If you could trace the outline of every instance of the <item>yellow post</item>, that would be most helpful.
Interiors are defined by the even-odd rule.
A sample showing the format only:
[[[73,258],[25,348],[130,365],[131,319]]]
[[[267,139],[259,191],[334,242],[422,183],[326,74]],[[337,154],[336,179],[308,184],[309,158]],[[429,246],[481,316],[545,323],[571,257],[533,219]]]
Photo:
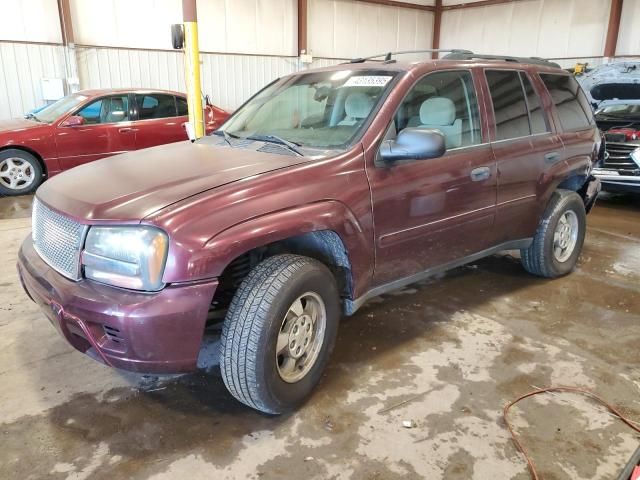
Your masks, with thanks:
[[[194,130],[197,139],[205,135],[201,89],[200,68],[197,17],[196,0],[182,0],[183,10],[184,33],[185,47],[184,45],[185,61],[185,78],[187,89],[187,93],[189,120]]]

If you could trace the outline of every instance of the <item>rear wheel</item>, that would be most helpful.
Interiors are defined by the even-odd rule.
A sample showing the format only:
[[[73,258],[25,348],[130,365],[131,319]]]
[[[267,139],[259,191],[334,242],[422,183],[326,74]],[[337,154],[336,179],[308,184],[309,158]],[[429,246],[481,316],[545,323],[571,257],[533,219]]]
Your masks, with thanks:
[[[35,190],[42,181],[42,168],[37,158],[31,154],[25,151],[17,149],[7,149],[0,152],[0,194],[10,196],[20,195],[29,193]]]
[[[554,195],[539,225],[531,245],[528,249],[522,249],[521,254],[523,266],[528,272],[538,276],[552,278],[564,275],[572,271],[575,267],[583,245],[586,229],[586,216],[584,204],[580,196],[573,191],[559,190]]]
[[[246,405],[266,413],[277,414],[293,410],[305,400],[320,379],[334,345],[340,313],[338,292],[334,276],[323,264],[307,257],[286,254],[269,257],[251,271],[235,293],[223,326],[222,339],[221,371],[224,382],[231,394]]]

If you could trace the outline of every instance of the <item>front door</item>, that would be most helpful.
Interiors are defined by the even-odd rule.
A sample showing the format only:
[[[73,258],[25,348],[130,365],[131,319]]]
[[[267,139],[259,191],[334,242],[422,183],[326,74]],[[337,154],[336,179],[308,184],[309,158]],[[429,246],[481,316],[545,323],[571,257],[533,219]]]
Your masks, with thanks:
[[[367,161],[367,172],[371,185],[376,253],[374,284],[379,285],[463,258],[490,247],[490,231],[494,221],[496,200],[496,167],[490,144],[484,143],[474,79],[471,71],[455,70],[427,74],[412,87],[396,113],[387,133],[386,140],[395,138],[403,129],[408,127],[440,130],[446,138],[447,152],[441,158],[404,161],[386,164],[374,154]]]
[[[120,153],[135,150],[135,135],[130,118],[129,99],[127,94],[102,97],[88,104],[73,114],[84,118],[84,125],[57,128],[55,139],[60,163],[62,170],[66,170],[75,166]]]
[[[136,131],[136,149],[142,149],[164,144],[187,140],[188,136],[183,124],[188,121],[188,115],[186,109],[186,102],[176,103],[176,97],[170,94],[158,93],[135,94],[137,118],[134,123]]]

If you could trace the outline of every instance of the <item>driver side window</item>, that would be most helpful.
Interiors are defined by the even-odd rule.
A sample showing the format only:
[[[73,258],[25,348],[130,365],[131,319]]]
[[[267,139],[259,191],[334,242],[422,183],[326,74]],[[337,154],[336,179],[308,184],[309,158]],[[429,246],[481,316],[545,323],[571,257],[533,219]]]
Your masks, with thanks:
[[[83,117],[85,125],[123,122],[129,120],[129,108],[127,95],[121,95],[119,96],[105,97],[95,101],[78,111],[76,115]]]
[[[395,116],[394,123],[398,134],[405,128],[414,128],[439,130],[445,137],[447,150],[474,145],[482,143],[478,105],[470,71],[446,71],[428,74],[415,84],[404,99]]]

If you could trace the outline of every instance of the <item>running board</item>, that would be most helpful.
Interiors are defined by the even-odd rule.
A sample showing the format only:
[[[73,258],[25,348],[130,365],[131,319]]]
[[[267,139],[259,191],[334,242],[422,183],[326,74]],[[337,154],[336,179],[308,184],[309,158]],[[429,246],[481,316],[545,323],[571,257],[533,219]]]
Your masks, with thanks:
[[[438,266],[430,268],[421,272],[373,288],[360,297],[354,300],[348,299],[344,299],[343,309],[345,315],[353,315],[364,303],[372,298],[423,280],[433,276],[464,265],[506,250],[516,250],[528,248],[531,244],[534,238],[528,238],[514,241],[506,242],[463,258]]]

